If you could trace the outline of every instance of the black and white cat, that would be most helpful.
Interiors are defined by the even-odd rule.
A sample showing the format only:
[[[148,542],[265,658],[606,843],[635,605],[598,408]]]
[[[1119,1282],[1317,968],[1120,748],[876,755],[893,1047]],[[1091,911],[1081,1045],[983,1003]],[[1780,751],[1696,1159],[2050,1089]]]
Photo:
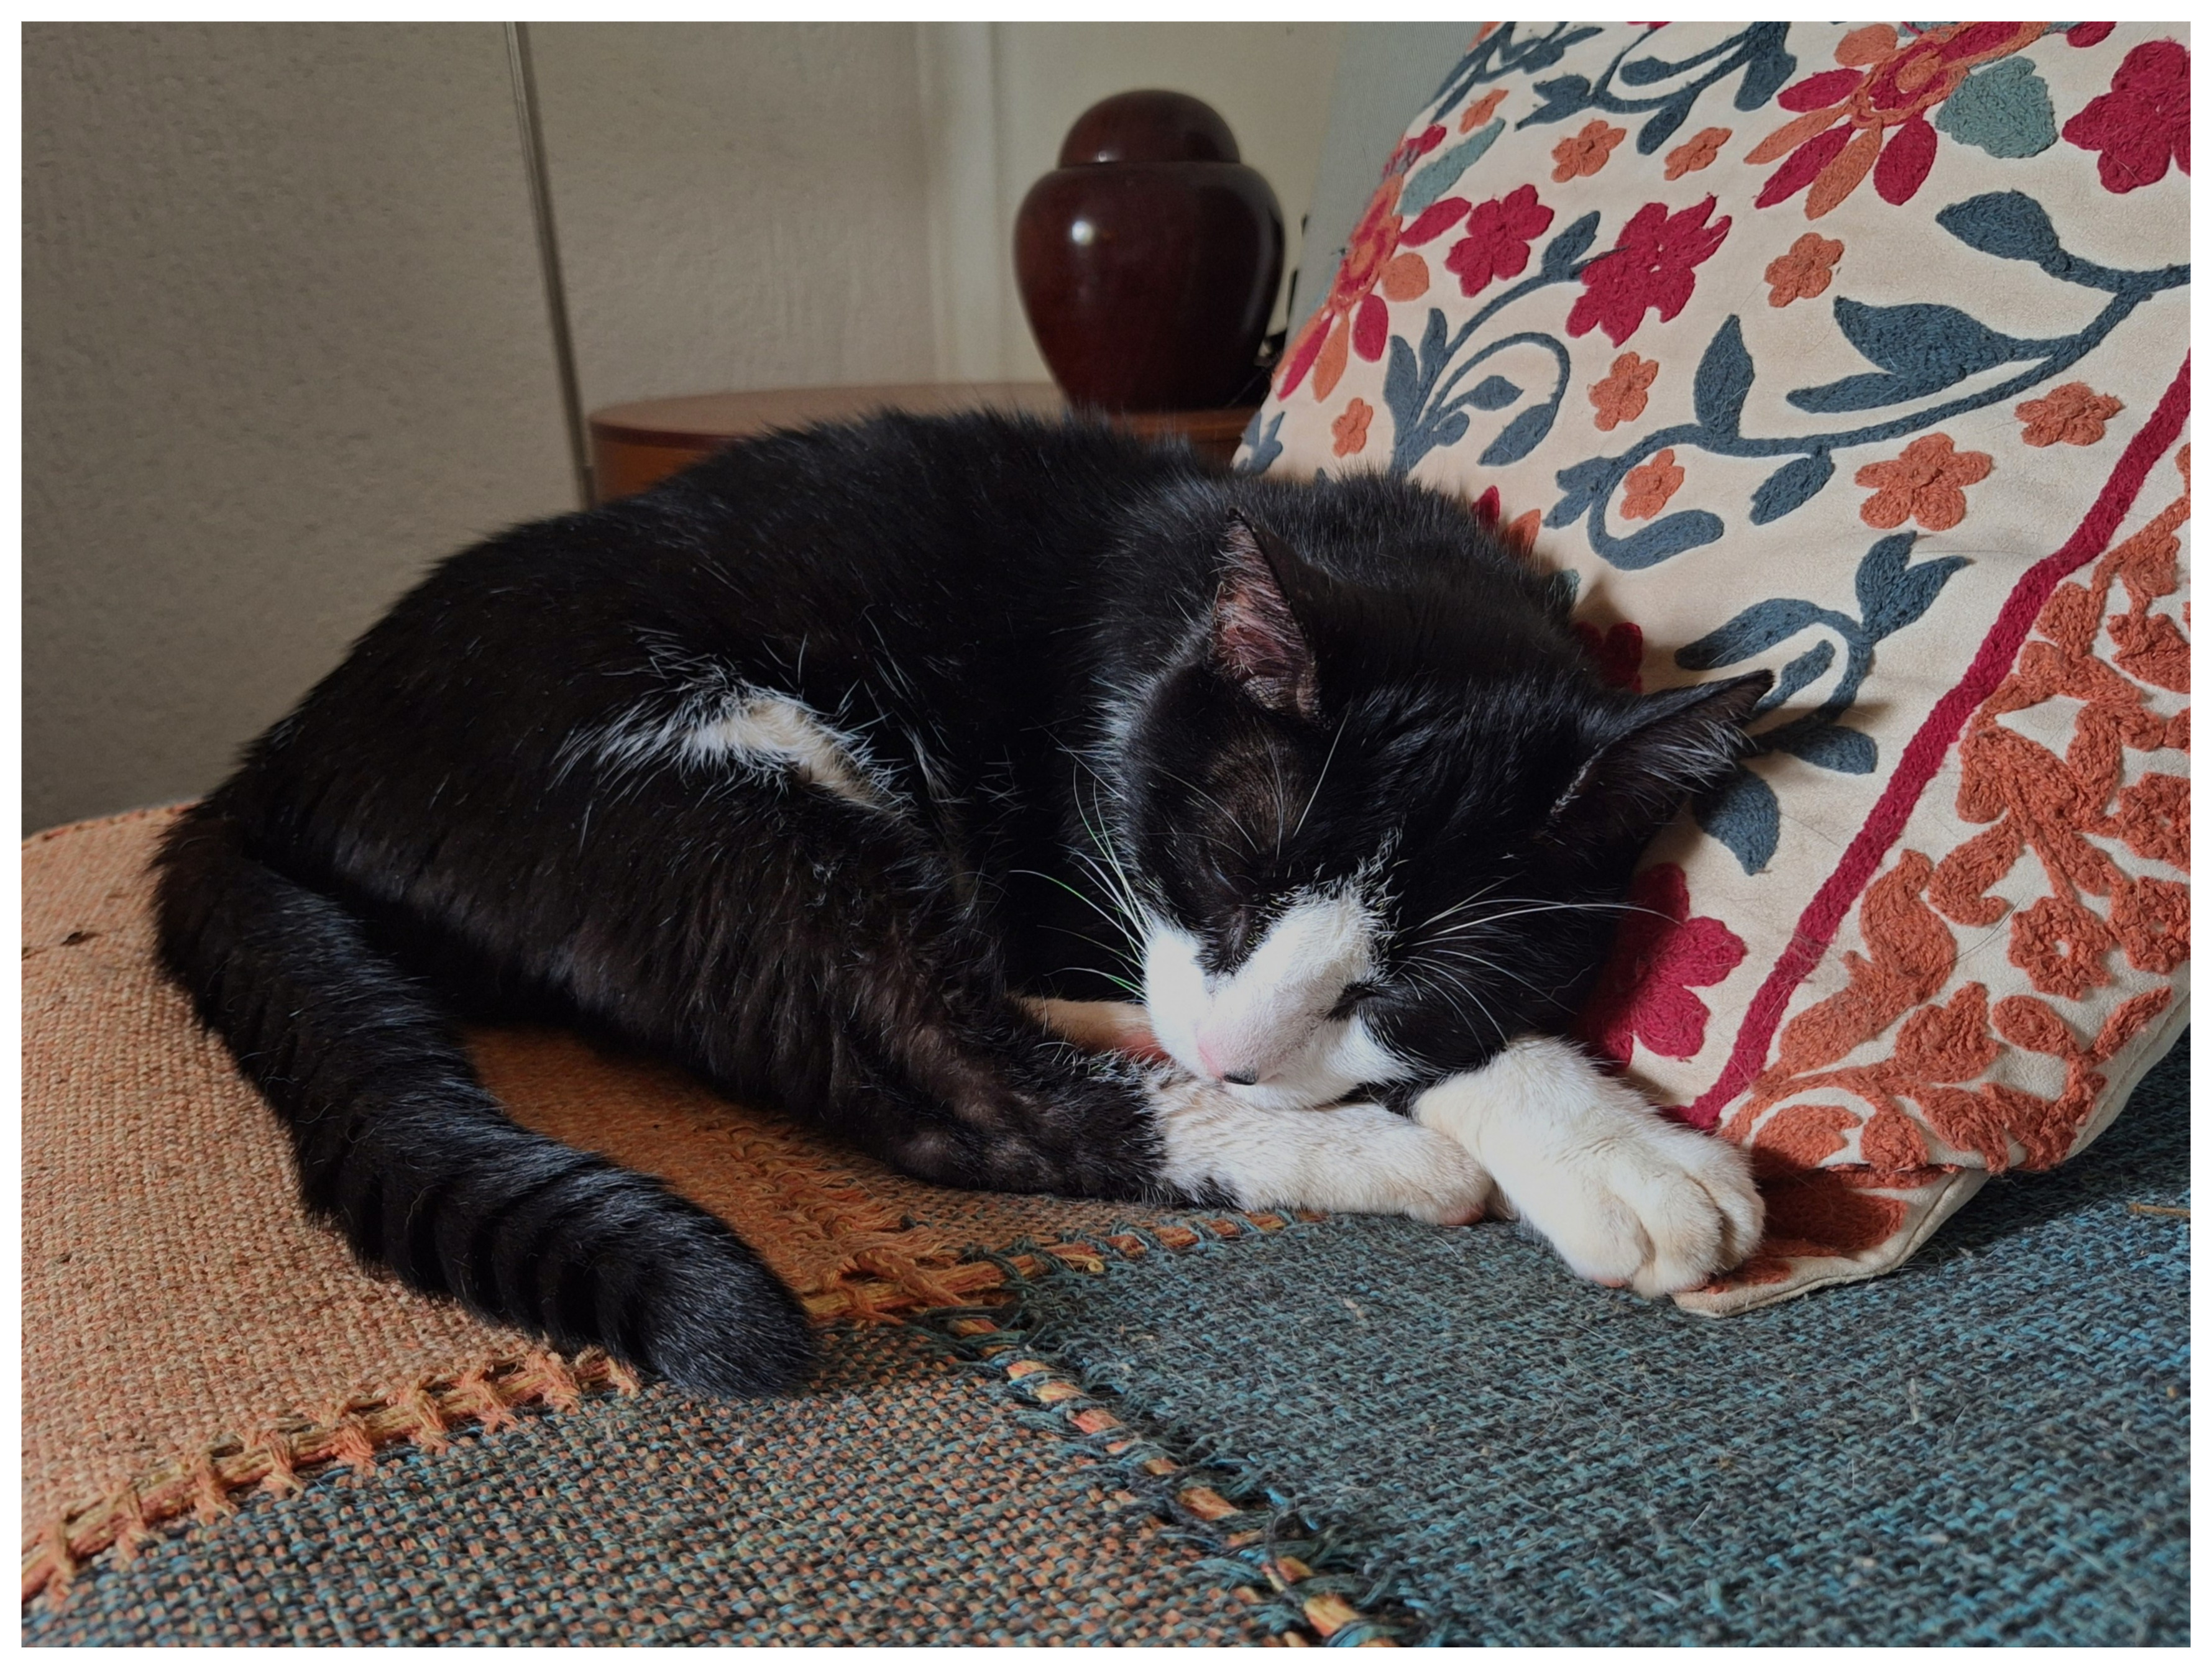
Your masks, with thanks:
[[[640,496],[513,531],[443,562],[173,828],[157,863],[163,961],[289,1129],[307,1204],[410,1283],[573,1348],[593,1343],[690,1387],[742,1393],[790,1383],[810,1359],[800,1310],[725,1226],[650,1180],[519,1128],[478,1083],[458,1035],[460,1021],[550,1018],[672,1059],[738,1098],[787,1108],[909,1174],[957,1187],[1410,1215],[1443,1224],[1515,1211],[1585,1277],[1652,1294],[1697,1284],[1756,1243],[1761,1208],[1740,1152],[1666,1120],[1556,1035],[1603,956],[1638,850],[1690,794],[1722,779],[1766,675],[1632,698],[1593,677],[1544,580],[1446,497],[1382,476],[1307,484],[1239,477],[1088,425],[886,416],[741,444]],[[1071,1046],[1111,1012],[1084,1006],[1141,992],[1153,1058]]]

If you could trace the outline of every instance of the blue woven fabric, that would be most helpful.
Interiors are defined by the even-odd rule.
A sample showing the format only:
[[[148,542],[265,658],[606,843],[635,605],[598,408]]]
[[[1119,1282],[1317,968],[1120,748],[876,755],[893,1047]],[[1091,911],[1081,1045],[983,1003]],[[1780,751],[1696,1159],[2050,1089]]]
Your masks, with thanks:
[[[1582,1285],[1516,1233],[1348,1217],[1042,1279],[1011,1322],[1030,1377],[1077,1378],[1110,1399],[1134,1448],[1224,1467],[1221,1486],[1303,1512],[1365,1614],[1407,1639],[1455,1643],[2175,1644],[2187,1640],[2187,1220],[2129,1209],[2187,1200],[2187,1041],[2094,1150],[2056,1174],[1995,1180],[1900,1273],[1724,1321]],[[392,1451],[368,1477],[335,1476],[207,1527],[159,1535],[128,1565],[103,1555],[61,1605],[27,1612],[24,1643],[1210,1643],[1256,1638],[1261,1617],[1231,1593],[1253,1571],[1145,1524],[1120,1470],[1024,1428],[1004,1363],[967,1376],[925,1360],[919,1333],[841,1330],[822,1379],[802,1398],[717,1406],[657,1388],[426,1452]]]
[[[824,1369],[805,1396],[719,1405],[658,1387],[455,1441],[441,1454],[392,1449],[367,1476],[336,1473],[283,1502],[260,1498],[216,1525],[159,1534],[127,1564],[104,1555],[58,1604],[37,1600],[24,1615],[26,1645],[760,1644],[1231,1644],[1251,1636],[1250,1615],[1200,1568],[1197,1553],[1108,1501],[1099,1481],[1013,1423],[993,1389],[935,1361],[915,1336],[878,1326],[831,1334]]]
[[[2187,1220],[2130,1210],[2186,1200],[2188,1049],[2185,1039],[2091,1152],[2053,1174],[1996,1179],[1899,1273],[1722,1320],[1577,1284],[1547,1253],[1503,1226],[1444,1232],[1397,1220],[1344,1217],[1250,1242],[1111,1265],[1104,1278],[1058,1278],[1032,1290],[1024,1317],[1030,1341],[1194,1458],[1229,1464],[1358,1550],[1378,1602],[1411,1618],[1409,1637],[1487,1643],[2177,1644],[2187,1636]]]

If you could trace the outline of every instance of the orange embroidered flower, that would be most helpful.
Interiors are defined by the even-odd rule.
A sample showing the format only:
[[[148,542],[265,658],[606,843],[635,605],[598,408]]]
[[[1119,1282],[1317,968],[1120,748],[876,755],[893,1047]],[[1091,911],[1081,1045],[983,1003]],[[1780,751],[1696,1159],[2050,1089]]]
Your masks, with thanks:
[[[1591,120],[1577,134],[1561,141],[1552,152],[1556,166],[1552,179],[1560,184],[1577,178],[1593,176],[1605,166],[1612,152],[1626,136],[1626,129],[1612,127],[1602,120]]]
[[[1334,455],[1340,458],[1362,452],[1366,446],[1369,427],[1376,410],[1363,399],[1354,398],[1332,424],[1332,432],[1334,437]]]
[[[1616,357],[1607,377],[1589,386],[1587,393],[1596,410],[1595,428],[1608,433],[1623,422],[1632,422],[1642,415],[1647,406],[1647,392],[1660,370],[1659,361],[1644,360],[1632,351]]]
[[[1788,252],[1768,264],[1764,275],[1770,287],[1769,306],[1779,308],[1796,300],[1815,297],[1828,288],[1834,266],[1845,251],[1843,243],[1809,232],[1798,238]]]
[[[2013,919],[2009,959],[2027,972],[2038,991],[2077,1000],[2093,988],[2111,982],[2103,962],[2118,940],[2102,919],[2075,901],[2048,895]]]
[[[1323,401],[1330,396],[1354,355],[1369,362],[1381,360],[1389,339],[1389,303],[1401,303],[1425,294],[1431,280],[1427,263],[1413,248],[1443,234],[1467,214],[1470,204],[1466,197],[1445,197],[1407,222],[1396,212],[1407,173],[1443,143],[1447,134],[1441,124],[1430,124],[1418,135],[1400,142],[1386,167],[1384,179],[1352,234],[1328,295],[1285,351],[1278,377],[1277,395],[1287,398],[1312,372],[1314,398]]]
[[[1899,459],[1864,465],[1856,474],[1856,485],[1877,489],[1860,510],[1862,520],[1873,528],[1896,529],[1910,519],[1929,531],[1945,531],[1955,526],[1965,518],[1966,505],[1963,488],[1984,480],[1990,472],[1993,462],[1989,453],[1956,451],[1949,436],[1937,433],[1920,437],[1907,446]]]
[[[1703,170],[1717,160],[1720,148],[1732,135],[1732,129],[1706,128],[1667,155],[1664,178],[1671,182],[1687,173]]]
[[[1495,88],[1466,110],[1462,114],[1458,125],[1459,131],[1463,134],[1472,131],[1474,128],[1489,120],[1506,95],[1506,88]]]
[[[1540,522],[1541,511],[1531,509],[1515,519],[1498,536],[1511,549],[1523,556],[1530,555]],[[1487,488],[1470,507],[1470,513],[1483,527],[1498,530],[1503,516],[1501,498],[1495,485]]]
[[[1802,112],[1758,143],[1743,159],[1752,164],[1782,163],[1760,190],[1753,205],[1763,209],[1806,190],[1805,216],[1817,219],[1844,202],[1871,173],[1878,196],[1894,205],[1912,198],[1931,170],[1938,137],[1928,113],[1950,96],[1975,68],[2024,50],[2042,37],[2043,24],[1974,21],[1913,27],[1901,38],[1893,25],[1878,24],[1851,32],[1836,47],[1837,69],[1816,73],[1781,90],[1775,100],[1784,109]]]
[[[2134,968],[2163,974],[2173,972],[2189,956],[2190,898],[2187,885],[2154,877],[2143,877],[2124,883],[2117,890],[2111,921]]]
[[[2106,421],[2125,408],[2118,398],[2096,393],[2085,383],[2076,381],[2057,387],[2042,398],[2024,403],[2015,407],[2015,414],[2025,424],[2021,439],[2029,446],[2042,447],[2062,442],[2076,446],[2091,446],[2103,440]]]
[[[1685,470],[1675,464],[1674,449],[1664,449],[1648,462],[1628,471],[1621,513],[1627,519],[1646,519],[1658,513],[1683,483]]]
[[[2190,854],[2190,816],[2188,783],[2184,778],[2154,772],[2121,791],[2116,809],[2119,832],[2129,848],[2141,857],[2164,862],[2181,869],[2188,869]]]

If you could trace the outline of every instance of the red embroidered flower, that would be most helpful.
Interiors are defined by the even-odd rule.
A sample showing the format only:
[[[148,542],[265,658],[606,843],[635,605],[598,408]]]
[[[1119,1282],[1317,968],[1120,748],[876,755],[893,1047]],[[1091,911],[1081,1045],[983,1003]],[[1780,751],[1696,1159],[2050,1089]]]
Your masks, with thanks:
[[[1517,554],[1526,556],[1532,552],[1542,512],[1533,509],[1523,513],[1498,533],[1505,544]],[[1486,489],[1470,507],[1470,512],[1480,525],[1498,532],[1502,517],[1502,503],[1498,489],[1494,485]]]
[[[1644,636],[1640,627],[1633,622],[1620,622],[1601,633],[1595,624],[1585,621],[1572,622],[1572,630],[1593,663],[1601,681],[1611,686],[1642,694],[1640,667],[1644,654]]]
[[[1718,250],[1732,223],[1728,216],[1706,224],[1717,199],[1709,195],[1701,203],[1669,215],[1664,203],[1648,203],[1627,222],[1613,250],[1590,262],[1581,273],[1584,293],[1575,301],[1566,325],[1569,336],[1579,336],[1601,326],[1617,347],[1639,327],[1647,309],[1656,308],[1663,322],[1678,315],[1692,294],[1696,267]]]
[[[1757,195],[1755,207],[1771,207],[1809,186],[1806,217],[1818,219],[1848,197],[1870,172],[1882,199],[1900,205],[1915,195],[1932,167],[1938,140],[1926,113],[1949,96],[1978,65],[2016,53],[2041,37],[2041,23],[1966,22],[1938,25],[1899,39],[1894,27],[1881,23],[1854,31],[1837,46],[1838,70],[1819,72],[1781,91],[1776,101],[1785,108],[1805,112],[1773,132],[1747,153],[1745,161],[1759,165],[1786,158]]]
[[[1277,393],[1287,397],[1313,370],[1315,398],[1326,400],[1340,379],[1353,351],[1370,362],[1380,359],[1388,340],[1388,301],[1405,301],[1425,294],[1431,278],[1425,261],[1411,249],[1439,235],[1467,212],[1468,199],[1452,197],[1431,206],[1407,225],[1396,211],[1407,171],[1442,142],[1446,133],[1442,125],[1432,125],[1395,148],[1380,187],[1355,228],[1328,295],[1285,354]]]
[[[2164,179],[2170,162],[2190,173],[2190,131],[2189,54],[2177,40],[2160,39],[2137,45],[2126,56],[2113,76],[2110,91],[2094,99],[2061,130],[2068,143],[2098,154],[2100,179],[2109,193],[2125,193]]]
[[[1642,871],[1632,885],[1628,901],[1639,908],[1624,915],[1611,955],[1577,1024],[1580,1035],[1625,1065],[1638,1041],[1656,1054],[1675,1059],[1692,1059],[1703,1047],[1710,1010],[1689,988],[1716,985],[1734,970],[1746,956],[1745,943],[1717,918],[1689,916],[1690,901],[1684,872],[1679,865],[1660,864]]]
[[[1553,210],[1538,203],[1534,185],[1523,185],[1503,197],[1492,199],[1474,207],[1466,221],[1467,236],[1453,246],[1444,260],[1445,268],[1459,277],[1463,294],[1473,297],[1495,278],[1512,278],[1521,274],[1528,264],[1530,242],[1547,230],[1555,217]]]

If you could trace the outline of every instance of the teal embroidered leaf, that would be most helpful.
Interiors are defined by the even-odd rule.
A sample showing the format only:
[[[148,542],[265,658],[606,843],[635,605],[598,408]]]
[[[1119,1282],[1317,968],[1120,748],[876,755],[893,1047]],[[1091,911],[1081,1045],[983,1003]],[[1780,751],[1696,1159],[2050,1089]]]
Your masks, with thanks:
[[[1708,671],[1747,660],[1782,642],[1818,619],[1820,611],[1811,602],[1797,598],[1769,598],[1750,606],[1720,627],[1675,652],[1676,665],[1691,671]]]
[[[1859,352],[1883,371],[1848,377],[1829,384],[1791,391],[1786,398],[1791,405],[1813,413],[1846,412],[1900,402],[1937,391],[1994,366],[2034,356],[2036,349],[1986,328],[1957,308],[1924,302],[1879,308],[1846,298],[1838,298],[1833,311],[1838,325]]]
[[[1702,828],[1729,849],[1747,875],[1762,871],[1778,847],[1780,814],[1774,793],[1761,778],[1747,768],[1739,767],[1736,774],[1711,795],[1700,797],[1692,805],[1693,815]]]
[[[1480,455],[1477,462],[1487,468],[1519,461],[1534,449],[1548,435],[1557,416],[1557,406],[1548,403],[1534,406],[1514,418]],[[1464,414],[1458,418],[1464,427]]]
[[[1759,702],[1757,710],[1762,711],[1779,707],[1826,671],[1835,658],[1834,644],[1824,639],[1786,665],[1778,675],[1775,685]]]
[[[1878,751],[1872,737],[1840,725],[1827,724],[1793,736],[1777,735],[1773,745],[1818,767],[1848,774],[1869,774],[1878,768]]]
[[[1503,410],[1522,397],[1524,391],[1518,385],[1502,377],[1493,375],[1486,378],[1467,394],[1466,400],[1479,410]]]
[[[1665,517],[1631,538],[1601,544],[1600,552],[1611,565],[1624,571],[1636,571],[1661,563],[1686,550],[1717,541],[1726,531],[1719,517],[1703,510],[1680,513]]]
[[[1936,217],[1938,225],[1972,249],[1997,258],[2048,264],[2061,258],[2062,247],[2048,214],[2033,199],[2017,191],[1980,195],[1946,207]]]
[[[1445,150],[1413,176],[1401,193],[1397,212],[1410,219],[1437,202],[1496,141],[1507,125],[1503,119],[1494,119],[1468,139]]]
[[[1767,524],[1796,509],[1819,492],[1834,475],[1833,458],[1824,451],[1790,461],[1761,483],[1753,495],[1749,518],[1755,525]]]
[[[1968,76],[1944,102],[1935,118],[1936,127],[1953,138],[1999,158],[2022,158],[2039,154],[2057,143],[2058,133],[2049,90],[2029,58],[2016,57],[1986,64]]]
[[[1709,343],[1694,375],[1692,394],[1694,413],[1698,424],[1721,436],[1733,437],[1737,432],[1743,406],[1754,377],[1753,363],[1743,343],[1740,318],[1731,314]]]
[[[1576,220],[1546,246],[1540,271],[1545,278],[1556,281],[1568,276],[1575,262],[1593,245],[1601,222],[1601,214],[1592,210]]]

